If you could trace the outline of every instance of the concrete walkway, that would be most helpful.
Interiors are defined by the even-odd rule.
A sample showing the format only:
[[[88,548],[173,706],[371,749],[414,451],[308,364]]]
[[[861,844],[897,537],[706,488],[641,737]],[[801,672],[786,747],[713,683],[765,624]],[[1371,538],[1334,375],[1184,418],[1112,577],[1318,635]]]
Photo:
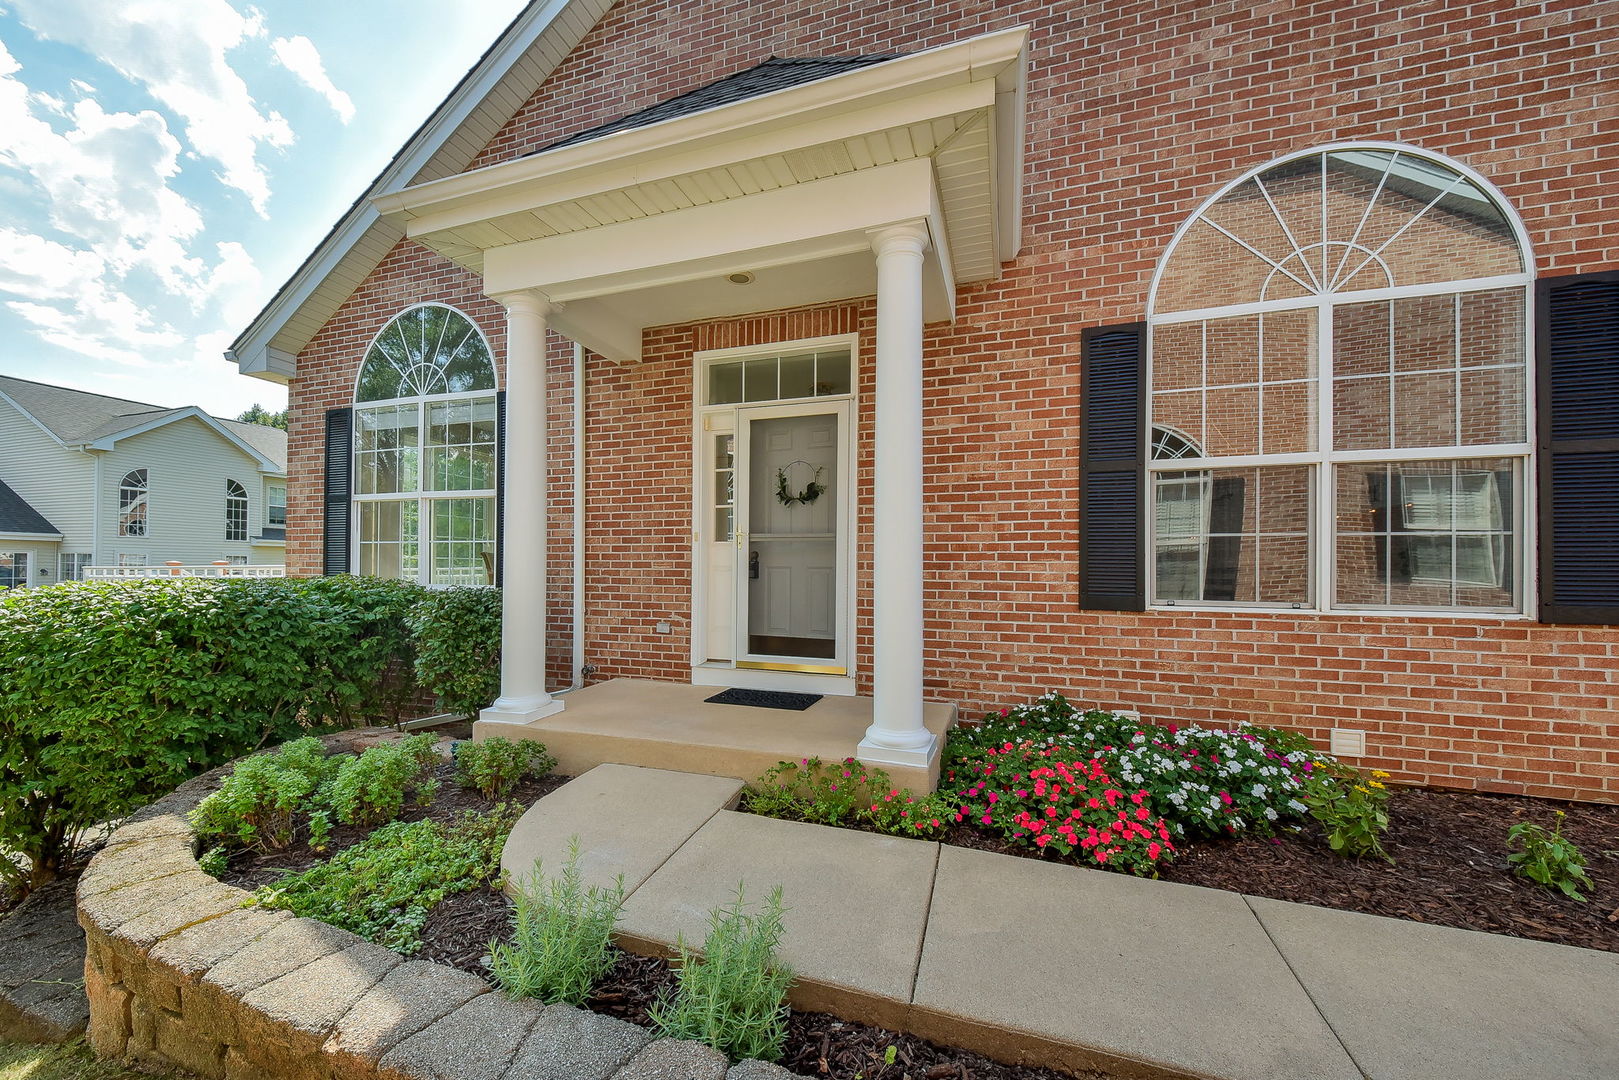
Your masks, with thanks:
[[[1010,1061],[1137,1076],[1269,1080],[1466,1080],[1529,1076],[1598,1080],[1619,1078],[1619,955],[1320,908],[859,832],[769,819],[733,812],[741,781],[618,765],[600,765],[539,802],[518,822],[504,854],[513,875],[562,865],[570,836],[580,837],[586,880],[607,885],[622,872],[629,895],[620,929],[623,944],[638,951],[669,952],[679,936],[700,944],[709,909],[731,900],[740,881],[757,900],[779,883],[789,910],[782,957],[799,973],[794,1004],[907,1031]]]

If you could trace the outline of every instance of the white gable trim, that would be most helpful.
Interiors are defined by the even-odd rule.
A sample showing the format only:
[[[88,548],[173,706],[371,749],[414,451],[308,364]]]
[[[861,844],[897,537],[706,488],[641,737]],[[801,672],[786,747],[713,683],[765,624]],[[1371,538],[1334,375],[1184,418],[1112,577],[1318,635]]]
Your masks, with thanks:
[[[3,391],[0,391],[0,400],[8,404],[20,414],[31,422],[53,442],[60,446],[66,447],[67,445],[56,433],[35,417],[32,413]]]
[[[598,22],[616,0],[538,0],[528,6],[390,163],[224,355],[241,373],[284,384],[296,375],[296,356],[313,334],[288,329],[288,324],[308,304],[334,311],[405,234],[399,227],[381,220],[370,199],[415,183],[458,173]],[[487,112],[489,134],[469,151],[453,146],[456,135],[481,112]]]
[[[197,407],[184,407],[176,413],[142,423],[83,444],[86,449],[110,452],[118,441],[139,435],[185,419],[197,419],[257,462],[261,473],[277,476],[285,476],[285,467],[267,456],[230,430],[216,418]]]

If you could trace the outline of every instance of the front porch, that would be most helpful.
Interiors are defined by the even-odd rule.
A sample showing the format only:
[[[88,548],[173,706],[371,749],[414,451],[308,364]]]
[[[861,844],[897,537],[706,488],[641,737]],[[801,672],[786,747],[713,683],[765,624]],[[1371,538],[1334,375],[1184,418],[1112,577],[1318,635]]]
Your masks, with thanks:
[[[566,709],[525,724],[479,721],[474,726],[474,738],[540,739],[559,760],[559,771],[576,777],[601,764],[621,764],[754,780],[777,762],[815,756],[831,761],[858,755],[857,747],[875,718],[871,698],[828,695],[802,712],[705,702],[722,688],[626,678],[596,684],[565,695]],[[938,779],[938,755],[933,755],[928,767],[882,764],[897,786],[931,792]],[[940,741],[958,714],[954,705],[926,703],[923,707],[923,724]]]

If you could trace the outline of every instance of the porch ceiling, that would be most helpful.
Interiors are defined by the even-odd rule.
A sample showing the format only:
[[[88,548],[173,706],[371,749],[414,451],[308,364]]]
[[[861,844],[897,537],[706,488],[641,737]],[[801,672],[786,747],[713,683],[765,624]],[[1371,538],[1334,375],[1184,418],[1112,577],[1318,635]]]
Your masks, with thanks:
[[[485,277],[486,292],[537,289],[557,304],[557,328],[616,360],[637,360],[644,327],[872,294],[876,277],[864,231],[900,220],[927,220],[933,243],[928,318],[950,318],[955,284],[992,279],[1020,247],[1025,29],[1003,31],[406,189],[374,200],[379,212],[424,245]],[[755,276],[747,288],[729,284],[726,275],[745,271]]]

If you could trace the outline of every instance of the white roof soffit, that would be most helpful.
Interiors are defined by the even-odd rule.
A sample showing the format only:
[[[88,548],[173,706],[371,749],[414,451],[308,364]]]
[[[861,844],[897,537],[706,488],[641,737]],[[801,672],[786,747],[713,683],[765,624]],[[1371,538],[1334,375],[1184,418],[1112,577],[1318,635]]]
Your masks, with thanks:
[[[1020,249],[1026,28],[991,34],[412,187],[372,200],[384,218],[412,238],[481,274],[490,293],[533,285],[566,304],[584,299],[583,281],[609,292],[599,259],[587,255],[596,241],[624,250],[623,241],[667,220],[722,221],[733,199],[761,203],[798,191],[857,193],[862,178],[927,176],[929,215],[937,256],[954,283],[992,279]],[[529,283],[513,271],[519,262],[541,267],[547,258],[553,262]],[[631,349],[622,333],[608,351],[582,336],[585,345],[623,358]],[[577,308],[555,320],[564,333],[576,329]],[[834,211],[826,223],[853,229],[859,224]],[[752,270],[771,256],[761,244],[752,264],[729,268]],[[834,258],[846,252],[805,250],[802,257]],[[726,269],[717,247],[706,273]],[[790,261],[793,252],[778,246],[770,250]]]
[[[296,356],[405,234],[396,224],[382,221],[370,197],[411,184],[455,174],[465,168],[612,6],[615,0],[542,0],[528,5],[336,224],[227,351],[224,358],[237,364],[241,373],[284,384],[295,376]]]

